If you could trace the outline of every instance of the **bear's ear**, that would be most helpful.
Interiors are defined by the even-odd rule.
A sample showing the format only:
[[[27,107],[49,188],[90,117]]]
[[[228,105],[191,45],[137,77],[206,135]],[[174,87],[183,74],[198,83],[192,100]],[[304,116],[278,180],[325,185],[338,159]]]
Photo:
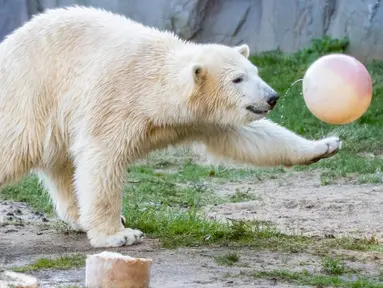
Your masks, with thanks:
[[[248,45],[246,44],[242,44],[244,45],[234,47],[234,49],[246,58],[248,58],[250,55],[250,50]]]
[[[192,65],[192,71],[193,77],[196,82],[200,81],[202,77],[206,74],[206,70],[201,64],[195,63],[193,64]]]

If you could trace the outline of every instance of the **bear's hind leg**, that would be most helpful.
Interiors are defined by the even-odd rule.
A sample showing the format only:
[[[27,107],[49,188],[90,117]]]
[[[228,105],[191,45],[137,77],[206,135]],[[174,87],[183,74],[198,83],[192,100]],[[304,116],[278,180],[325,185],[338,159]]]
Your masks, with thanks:
[[[72,163],[68,162],[58,168],[54,169],[41,169],[37,171],[37,175],[44,186],[48,191],[52,200],[57,216],[63,221],[70,225],[74,229],[78,231],[84,231],[78,223],[78,217],[79,219],[77,202],[73,184],[74,170]]]
[[[121,155],[121,151],[113,151],[110,144],[109,148],[89,147],[78,156],[75,177],[76,190],[80,211],[80,217],[79,222],[86,231],[92,247],[117,247],[126,245],[130,245],[142,242],[143,234],[141,231],[123,227],[121,223],[121,207],[122,197],[121,192],[125,175],[125,155]]]

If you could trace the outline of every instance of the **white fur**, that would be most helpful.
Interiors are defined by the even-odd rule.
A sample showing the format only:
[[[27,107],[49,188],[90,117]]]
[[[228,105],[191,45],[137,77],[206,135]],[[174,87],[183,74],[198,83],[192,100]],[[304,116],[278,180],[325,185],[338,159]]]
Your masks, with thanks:
[[[230,160],[241,163],[259,166],[271,166],[282,165],[286,166],[311,164],[322,158],[327,158],[337,152],[341,147],[341,143],[337,137],[330,137],[322,140],[316,141],[307,140],[284,128],[266,119],[263,119],[246,125],[227,127],[211,127],[208,132],[204,135],[203,143],[205,148],[209,153],[218,158],[222,158],[229,157]]]
[[[0,185],[18,180],[30,171],[36,171],[50,194],[59,217],[78,229],[86,231],[91,244],[96,247],[107,247],[129,245],[141,242],[143,235],[141,231],[125,228],[121,223],[121,191],[127,166],[151,151],[176,144],[202,142],[210,153],[259,166],[308,164],[336,153],[340,147],[339,138],[330,138],[318,141],[307,140],[267,120],[261,120],[266,114],[255,114],[246,109],[249,104],[261,111],[271,110],[266,98],[274,91],[258,76],[258,69],[248,61],[249,49],[247,45],[232,47],[215,44],[198,44],[182,41],[172,34],[143,26],[124,17],[92,8],[73,7],[66,9],[51,10],[35,17],[0,43]],[[239,75],[243,81],[239,83],[232,82]]]

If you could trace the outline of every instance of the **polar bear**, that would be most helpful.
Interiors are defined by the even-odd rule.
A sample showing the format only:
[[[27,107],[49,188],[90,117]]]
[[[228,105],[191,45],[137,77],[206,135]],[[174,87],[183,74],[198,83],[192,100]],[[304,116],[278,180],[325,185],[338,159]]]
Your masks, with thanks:
[[[125,17],[99,9],[76,6],[49,10],[36,16],[8,36],[0,45],[0,185],[16,181],[32,171],[37,174],[49,193],[59,218],[86,233],[91,245],[95,247],[115,247],[143,242],[143,232],[124,227],[121,220],[121,193],[127,166],[155,149],[161,149],[170,145],[202,143],[208,153],[257,166],[294,165],[307,165],[336,154],[342,145],[338,137],[331,137],[315,141],[306,139],[264,118],[277,103],[278,94],[259,77],[257,68],[248,59],[250,52],[246,44],[232,47],[216,44],[199,44],[183,40],[171,33],[144,26]]]

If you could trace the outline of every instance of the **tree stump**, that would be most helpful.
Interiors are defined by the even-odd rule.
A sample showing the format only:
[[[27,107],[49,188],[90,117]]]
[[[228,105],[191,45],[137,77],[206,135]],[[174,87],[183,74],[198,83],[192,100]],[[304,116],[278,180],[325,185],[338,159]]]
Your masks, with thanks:
[[[99,254],[88,255],[86,261],[86,273],[85,286],[89,288],[149,288],[150,280],[150,271],[152,263],[152,259],[139,258],[135,258],[117,253],[105,251]]]

